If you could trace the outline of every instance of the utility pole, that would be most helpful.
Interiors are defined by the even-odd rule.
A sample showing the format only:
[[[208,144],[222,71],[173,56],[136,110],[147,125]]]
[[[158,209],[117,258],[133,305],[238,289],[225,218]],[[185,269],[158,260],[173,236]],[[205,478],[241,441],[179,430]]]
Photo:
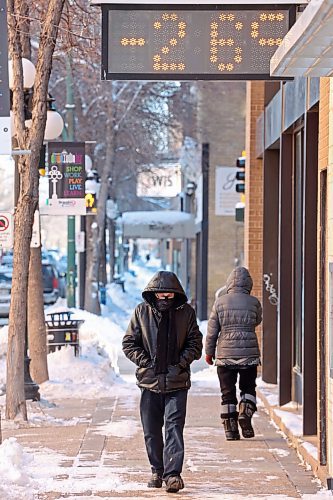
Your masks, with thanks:
[[[75,297],[76,279],[75,252],[76,252],[75,245],[75,216],[68,216],[67,231],[68,231],[67,236],[67,307],[75,307],[76,303]],[[68,141],[74,141],[75,131],[74,117],[75,107],[73,93],[73,83],[71,62],[70,53],[66,60],[66,111],[67,131]]]

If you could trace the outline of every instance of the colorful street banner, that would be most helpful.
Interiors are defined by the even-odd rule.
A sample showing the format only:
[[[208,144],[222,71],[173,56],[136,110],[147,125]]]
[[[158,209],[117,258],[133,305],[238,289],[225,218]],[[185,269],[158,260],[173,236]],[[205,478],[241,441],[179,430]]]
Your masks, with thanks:
[[[41,215],[86,215],[85,186],[85,143],[73,142],[48,142],[48,165],[45,177],[47,178],[48,186],[48,193],[44,193],[45,202],[40,204]]]

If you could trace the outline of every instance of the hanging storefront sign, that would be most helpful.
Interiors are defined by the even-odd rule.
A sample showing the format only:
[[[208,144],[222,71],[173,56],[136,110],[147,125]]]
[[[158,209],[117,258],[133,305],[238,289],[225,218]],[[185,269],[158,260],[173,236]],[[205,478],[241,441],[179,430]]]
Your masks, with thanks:
[[[181,191],[181,168],[178,164],[174,166],[156,167],[152,167],[148,170],[139,173],[137,181],[137,197],[176,197]]]
[[[48,166],[46,176],[48,187],[47,198],[43,200],[40,206],[41,214],[46,215],[86,215],[85,186],[85,143],[73,142],[49,142],[48,147]]]
[[[181,80],[210,79],[208,80],[270,79],[270,59],[295,20],[295,6],[281,4],[269,5],[225,5],[165,5],[161,6],[145,5],[109,5],[95,0],[94,3],[102,3],[102,79]]]
[[[8,64],[8,45],[6,0],[0,0],[0,155],[11,155],[12,150],[12,146],[10,126],[10,94],[9,87]]]
[[[240,202],[240,196],[235,189],[237,168],[233,167],[217,167],[215,175],[215,215],[220,216],[235,216],[235,212],[237,203]]]

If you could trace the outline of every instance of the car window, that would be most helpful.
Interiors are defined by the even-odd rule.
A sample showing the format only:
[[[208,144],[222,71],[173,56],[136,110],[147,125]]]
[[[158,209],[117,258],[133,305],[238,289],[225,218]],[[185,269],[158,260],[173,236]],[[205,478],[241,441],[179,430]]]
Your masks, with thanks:
[[[49,288],[53,288],[53,278],[55,277],[55,273],[53,268],[51,265],[47,264],[43,264],[42,267],[43,283],[44,289],[45,287]]]
[[[0,275],[0,282],[11,282],[12,280],[12,273],[8,272],[1,272]]]

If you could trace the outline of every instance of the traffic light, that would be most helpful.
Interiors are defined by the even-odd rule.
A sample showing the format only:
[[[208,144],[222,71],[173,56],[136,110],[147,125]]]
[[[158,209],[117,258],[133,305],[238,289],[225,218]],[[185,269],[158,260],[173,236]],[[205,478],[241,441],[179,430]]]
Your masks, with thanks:
[[[245,193],[245,160],[246,162],[245,152],[243,151],[241,156],[237,158],[236,165],[239,170],[236,173],[236,181],[240,182],[236,182],[235,186],[236,192],[241,193]]]

